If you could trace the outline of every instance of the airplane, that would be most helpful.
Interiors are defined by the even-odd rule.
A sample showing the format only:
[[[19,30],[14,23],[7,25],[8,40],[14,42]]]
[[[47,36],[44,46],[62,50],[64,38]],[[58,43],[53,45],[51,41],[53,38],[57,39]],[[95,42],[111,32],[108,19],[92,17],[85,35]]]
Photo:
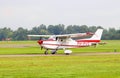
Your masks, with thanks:
[[[77,48],[86,47],[98,44],[100,42],[102,35],[103,29],[96,29],[98,30],[94,33],[89,32],[85,33],[68,34],[60,35],[28,35],[28,37],[40,37],[40,40],[38,40],[38,44],[41,46],[41,50],[42,48],[46,49],[44,53],[45,54],[47,55],[48,54],[48,50],[51,50],[51,54],[56,54],[57,52],[57,50],[63,49],[65,54],[68,55],[71,53],[72,53],[72,51],[67,49],[72,48]],[[76,40],[72,38],[77,38],[84,37],[86,36],[91,36],[91,38],[80,39],[76,39]],[[48,39],[46,40],[42,40],[41,38],[43,37],[48,37]]]

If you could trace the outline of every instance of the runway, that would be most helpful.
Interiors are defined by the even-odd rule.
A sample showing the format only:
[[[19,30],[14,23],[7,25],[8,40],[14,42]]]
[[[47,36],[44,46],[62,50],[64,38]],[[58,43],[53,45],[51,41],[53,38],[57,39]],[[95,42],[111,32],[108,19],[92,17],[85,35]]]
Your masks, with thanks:
[[[16,54],[4,55],[0,55],[0,57],[33,57],[46,56],[88,56],[101,55],[120,55],[120,52],[95,52],[97,53],[94,52],[92,53],[73,53],[69,55],[61,54],[53,54],[55,55],[50,54],[44,55],[46,54]]]

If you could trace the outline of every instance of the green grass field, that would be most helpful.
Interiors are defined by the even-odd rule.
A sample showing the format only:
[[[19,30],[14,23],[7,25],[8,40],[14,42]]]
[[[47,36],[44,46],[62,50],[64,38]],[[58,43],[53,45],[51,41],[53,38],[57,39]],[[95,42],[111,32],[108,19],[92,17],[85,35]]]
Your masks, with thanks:
[[[74,51],[73,52],[71,55],[64,55],[64,54],[59,56],[53,55],[51,56],[50,54],[46,56],[34,56],[28,57],[24,56],[18,57],[0,57],[0,78],[120,78],[120,55],[113,54],[113,55],[74,55],[74,54],[86,52],[114,52],[115,49],[118,52],[120,52],[120,40],[116,40],[110,41],[112,40],[108,40],[106,41],[102,41],[108,43],[105,45],[100,45],[95,48],[93,47],[82,48],[76,49],[70,49]],[[1,55],[6,54],[39,54],[43,53],[44,50],[41,51],[38,44],[34,41],[14,41],[12,42],[0,42],[0,53]],[[62,49],[59,53],[63,53]]]
[[[0,78],[120,78],[120,55],[105,55],[87,56],[75,56],[69,55],[71,56],[49,56],[31,57],[0,57]]]

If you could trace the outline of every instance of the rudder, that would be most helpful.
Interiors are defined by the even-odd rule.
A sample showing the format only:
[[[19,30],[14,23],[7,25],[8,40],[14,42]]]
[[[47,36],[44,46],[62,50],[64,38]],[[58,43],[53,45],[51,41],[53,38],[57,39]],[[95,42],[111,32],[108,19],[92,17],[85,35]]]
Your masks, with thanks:
[[[97,31],[95,33],[90,39],[95,40],[101,40],[102,35],[103,31],[103,29],[97,29]]]

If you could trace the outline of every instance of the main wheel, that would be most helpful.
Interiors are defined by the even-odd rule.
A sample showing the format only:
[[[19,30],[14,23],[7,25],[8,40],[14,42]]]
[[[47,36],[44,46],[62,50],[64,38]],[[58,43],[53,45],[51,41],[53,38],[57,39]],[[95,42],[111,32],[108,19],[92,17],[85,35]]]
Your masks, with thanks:
[[[57,50],[53,50],[52,49],[51,54],[56,54]]]

